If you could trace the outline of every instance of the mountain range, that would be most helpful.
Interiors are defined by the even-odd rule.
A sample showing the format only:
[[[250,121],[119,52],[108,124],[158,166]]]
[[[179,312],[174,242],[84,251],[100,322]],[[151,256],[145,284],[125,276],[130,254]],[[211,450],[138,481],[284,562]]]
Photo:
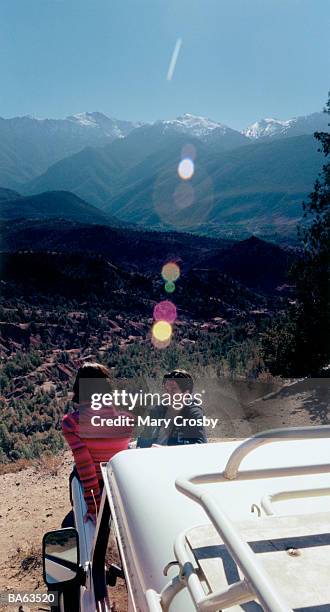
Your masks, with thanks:
[[[228,149],[257,139],[290,137],[327,129],[327,119],[323,112],[287,120],[263,119],[252,124],[240,132],[218,122],[202,117],[186,114],[171,120],[161,120],[151,124],[114,119],[98,112],[85,112],[69,116],[64,119],[40,119],[30,116],[17,117],[6,119],[0,117],[0,186],[15,188],[41,174],[51,165],[62,159],[80,151],[87,146],[101,146],[119,138],[125,138],[132,130],[147,126],[157,126],[160,132],[169,130],[195,137],[207,142],[214,140],[223,142],[223,147]]]
[[[83,149],[87,146],[99,146],[125,136],[140,124],[127,121],[116,120],[97,113],[82,113],[62,119],[38,119],[30,116],[16,117],[8,119],[0,118],[0,186],[14,188],[42,173],[52,164]]]
[[[262,144],[254,144],[225,151],[214,148],[211,153],[208,149],[198,148],[199,153],[195,163],[195,172],[188,184],[180,180],[177,173],[180,145],[176,144],[176,150],[167,149],[169,157],[165,161],[163,152],[122,173],[121,182],[112,192],[108,192],[103,201],[103,209],[123,220],[150,226],[174,228],[186,231],[199,231],[201,225],[225,227],[227,232],[230,227],[264,235],[270,232],[284,232],[293,227],[301,215],[301,202],[306,197],[321,166],[321,161],[316,144],[311,136],[302,136],[285,141],[281,140]]]
[[[116,120],[99,113],[82,113],[62,119],[39,119],[27,117],[0,120],[0,177],[2,218],[59,216],[76,220],[81,212],[81,222],[87,222],[90,214],[96,223],[114,221],[114,216],[124,222],[134,223],[156,229],[176,229],[193,232],[239,237],[253,233],[267,236],[292,232],[301,214],[301,202],[307,196],[322,165],[322,159],[312,135],[314,130],[327,130],[327,117],[323,112],[287,120],[266,119],[256,122],[241,132],[212,120],[188,114],[175,119],[146,124]],[[193,157],[194,173],[190,181],[182,181],[178,175],[178,166],[182,157]],[[13,189],[26,197],[8,197],[5,205],[5,189]],[[78,199],[71,197],[63,192],[72,192]],[[61,192],[47,196],[44,192]]]
[[[321,167],[322,158],[317,149],[317,143],[311,135],[246,144],[227,149],[224,145],[228,140],[208,143],[189,137],[189,143],[196,152],[194,174],[190,181],[182,181],[178,175],[178,165],[187,142],[186,135],[155,124],[132,131],[126,138],[118,140],[102,148],[88,148],[51,166],[46,172],[23,187],[24,192],[30,195],[51,190],[67,190],[122,221],[157,229],[173,229],[195,232],[212,232],[217,235],[243,236],[245,232],[266,236],[295,232],[295,226],[301,215],[301,203],[306,198]]]

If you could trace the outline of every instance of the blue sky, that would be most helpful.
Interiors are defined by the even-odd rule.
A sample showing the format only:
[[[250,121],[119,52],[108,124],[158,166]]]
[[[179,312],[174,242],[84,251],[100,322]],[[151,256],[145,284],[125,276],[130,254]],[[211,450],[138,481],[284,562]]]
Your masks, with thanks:
[[[0,0],[0,116],[7,117],[28,114],[44,117],[63,117],[77,112],[97,110],[118,118],[151,121],[160,118],[171,118],[187,112],[206,116],[240,129],[259,118],[272,116],[284,118],[321,110],[327,98],[330,69],[329,52],[330,0]],[[178,38],[183,39],[172,81],[167,81],[166,77],[173,49]]]

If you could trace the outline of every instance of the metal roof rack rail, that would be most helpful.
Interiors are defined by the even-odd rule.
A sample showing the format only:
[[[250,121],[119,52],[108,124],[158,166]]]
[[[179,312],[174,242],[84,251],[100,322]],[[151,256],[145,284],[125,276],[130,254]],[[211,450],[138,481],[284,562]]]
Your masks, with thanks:
[[[320,426],[316,427],[300,427],[269,430],[258,434],[246,440],[233,451],[223,471],[217,473],[188,475],[177,478],[175,483],[177,490],[202,506],[216,532],[243,575],[242,579],[221,589],[216,589],[206,594],[201,579],[201,573],[192,550],[188,548],[187,531],[180,533],[174,544],[174,552],[180,570],[178,575],[169,582],[159,594],[153,589],[147,589],[146,598],[150,612],[163,612],[169,609],[170,605],[176,594],[184,588],[188,589],[196,610],[200,612],[213,612],[236,605],[257,600],[267,612],[292,612],[290,605],[283,599],[270,576],[246,541],[244,541],[236,527],[222,509],[212,495],[198,485],[237,480],[245,480],[285,476],[324,473],[330,472],[330,464],[309,465],[247,470],[239,470],[242,461],[250,452],[263,445],[275,442],[290,440],[303,440],[330,437],[330,426]],[[278,520],[275,517],[267,516],[266,521]],[[325,494],[325,491],[318,491],[314,494]]]

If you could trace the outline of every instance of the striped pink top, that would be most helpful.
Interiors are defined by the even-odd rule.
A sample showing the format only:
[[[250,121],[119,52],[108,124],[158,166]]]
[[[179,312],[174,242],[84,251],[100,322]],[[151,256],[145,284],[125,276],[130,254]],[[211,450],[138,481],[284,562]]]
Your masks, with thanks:
[[[100,487],[99,483],[102,479],[100,464],[102,462],[106,462],[110,459],[117,453],[128,448],[128,444],[131,440],[128,431],[126,437],[110,438],[85,438],[79,436],[79,410],[64,416],[62,422],[62,429],[64,436],[72,451],[79,476],[83,486],[85,499],[89,512],[95,514],[95,505],[93,495],[98,509],[100,502]]]

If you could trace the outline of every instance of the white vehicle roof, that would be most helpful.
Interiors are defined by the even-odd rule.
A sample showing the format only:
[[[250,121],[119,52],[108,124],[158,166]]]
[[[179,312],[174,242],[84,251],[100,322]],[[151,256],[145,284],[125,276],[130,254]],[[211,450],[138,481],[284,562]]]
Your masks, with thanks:
[[[230,455],[241,442],[228,442],[171,447],[127,450],[116,455],[107,465],[106,487],[113,517],[117,530],[129,581],[128,587],[133,591],[138,610],[148,610],[144,595],[149,588],[159,592],[178,571],[177,567],[172,568],[167,577],[163,573],[164,567],[174,559],[173,544],[179,533],[195,526],[211,523],[199,505],[178,491],[175,486],[175,480],[182,475],[222,472]],[[260,509],[260,501],[282,491],[329,487],[329,473],[322,473],[244,480],[236,480],[200,485],[215,498],[232,521],[237,522],[258,520],[257,514],[251,513],[251,506],[256,503]],[[328,439],[282,441],[256,449],[243,460],[240,470],[247,470],[323,464],[329,464],[330,448]],[[276,513],[283,515],[302,514],[329,510],[329,496],[300,498],[284,500],[276,502]],[[171,612],[187,612],[195,609],[188,592],[185,588],[175,598],[170,608]]]

